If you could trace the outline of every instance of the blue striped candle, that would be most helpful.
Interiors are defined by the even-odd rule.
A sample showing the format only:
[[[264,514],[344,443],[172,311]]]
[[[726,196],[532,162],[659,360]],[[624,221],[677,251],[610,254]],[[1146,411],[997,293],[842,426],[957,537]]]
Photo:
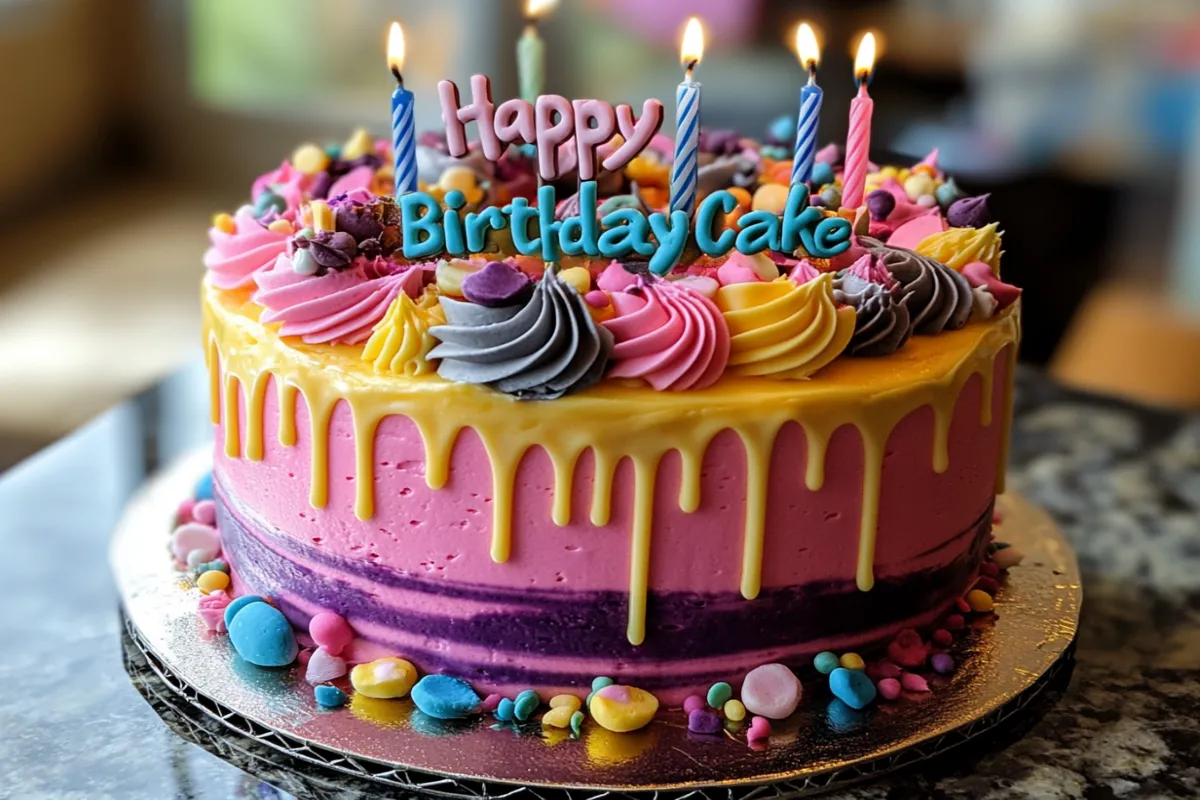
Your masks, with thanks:
[[[820,112],[824,93],[815,82],[815,70],[811,70],[808,83],[800,91],[800,109],[798,117],[791,183],[793,186],[810,181],[814,165]]]
[[[676,112],[676,139],[670,185],[670,211],[679,210],[691,215],[695,208],[698,177],[698,163],[700,120],[700,85],[691,80],[690,68],[687,79],[678,86]]]
[[[394,160],[395,191],[397,196],[416,191],[418,187],[414,114],[414,94],[400,85],[394,92],[391,99]]]

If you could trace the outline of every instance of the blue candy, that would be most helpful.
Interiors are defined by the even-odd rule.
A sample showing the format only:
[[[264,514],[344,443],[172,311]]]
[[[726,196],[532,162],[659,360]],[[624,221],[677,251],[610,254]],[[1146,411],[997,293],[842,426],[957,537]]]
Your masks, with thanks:
[[[338,708],[344,706],[348,699],[346,693],[338,687],[327,685],[317,685],[314,690],[316,703],[323,708]]]
[[[251,664],[263,667],[280,667],[294,662],[298,652],[298,645],[293,631],[288,621],[279,610],[264,602],[248,602],[237,610],[228,624],[230,642],[242,659]]]
[[[811,184],[815,187],[823,186],[834,183],[835,178],[833,169],[830,164],[823,162],[818,162],[813,165],[811,176]]]
[[[500,701],[494,713],[494,717],[503,722],[510,722],[514,720],[515,716],[515,705],[514,701],[508,698],[503,698]]]
[[[854,709],[838,698],[833,698],[826,708],[826,722],[835,733],[842,734],[850,733],[863,727],[868,721],[869,713]]]
[[[831,672],[829,676],[829,685],[832,693],[847,705],[854,709],[863,709],[876,699],[877,690],[874,684],[863,670],[852,670],[840,667]]]
[[[823,675],[827,675],[840,666],[839,657],[835,654],[829,651],[825,651],[817,654],[814,658],[813,664],[815,669]]]
[[[513,715],[517,721],[524,722],[531,716],[541,703],[540,699],[536,692],[531,689],[527,689],[518,694],[513,703]]]
[[[196,483],[194,490],[194,499],[197,501],[213,499],[213,475],[210,470]]]
[[[782,115],[773,120],[768,127],[768,133],[770,137],[777,141],[786,142],[794,138],[795,134],[795,117],[790,115]]]
[[[471,686],[464,681],[450,676],[433,674],[424,676],[411,690],[411,698],[419,710],[428,716],[438,719],[458,719],[473,713],[479,706],[481,699]]]
[[[228,604],[224,610],[223,617],[227,629],[231,624],[235,615],[243,608],[251,603],[260,602],[264,602],[264,598],[257,595],[244,595],[235,599]]]
[[[603,676],[595,677],[590,685],[593,692],[599,691],[601,689],[614,684],[614,680],[611,678]]]

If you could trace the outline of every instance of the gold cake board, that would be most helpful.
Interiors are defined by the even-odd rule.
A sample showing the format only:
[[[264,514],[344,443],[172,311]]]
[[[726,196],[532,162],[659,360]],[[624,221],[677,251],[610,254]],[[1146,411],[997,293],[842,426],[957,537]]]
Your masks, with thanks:
[[[226,637],[207,634],[196,613],[197,597],[171,563],[166,546],[176,508],[211,462],[207,451],[183,458],[150,480],[128,505],[109,552],[123,602],[127,668],[151,704],[195,720],[194,731],[215,720],[234,738],[239,734],[279,752],[282,768],[301,773],[311,765],[390,787],[451,797],[544,795],[553,788],[630,793],[653,791],[682,795],[704,787],[718,787],[726,799],[796,797],[858,782],[930,759],[969,743],[985,744],[1035,709],[1043,710],[1070,675],[1082,595],[1078,568],[1069,545],[1045,513],[1014,495],[997,499],[1005,520],[997,535],[1026,553],[1024,564],[1010,571],[997,596],[997,617],[975,623],[951,650],[960,667],[950,676],[930,678],[931,692],[855,712],[834,700],[822,683],[808,676],[802,706],[789,720],[775,724],[766,745],[749,748],[742,731],[713,737],[689,734],[682,711],[665,712],[639,733],[613,734],[588,721],[579,741],[560,730],[543,730],[536,718],[522,727],[495,729],[490,715],[459,723],[441,723],[416,714],[410,700],[373,700],[355,694],[349,707],[332,712],[318,709],[300,666],[270,671],[246,664],[230,649]]]

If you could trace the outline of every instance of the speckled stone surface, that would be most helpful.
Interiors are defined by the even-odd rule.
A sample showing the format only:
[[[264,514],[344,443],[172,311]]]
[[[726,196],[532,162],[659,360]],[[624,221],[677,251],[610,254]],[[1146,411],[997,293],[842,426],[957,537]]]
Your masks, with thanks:
[[[1065,696],[1025,735],[831,796],[856,800],[1060,798],[1200,798],[1200,419],[1062,391],[1032,372],[1020,375],[1010,485],[1051,512],[1074,544],[1084,572],[1085,599],[1075,675]],[[204,374],[197,367],[128,403],[0,479],[0,582],[6,598],[0,623],[5,648],[0,669],[0,797],[41,798],[360,798],[382,796],[361,782],[313,769],[303,777],[273,768],[273,754],[261,744],[222,735],[211,751],[187,742],[174,731],[198,739],[190,723],[163,709],[167,725],[132,685],[123,665],[116,595],[105,559],[107,540],[126,498],[161,462],[206,440]]]

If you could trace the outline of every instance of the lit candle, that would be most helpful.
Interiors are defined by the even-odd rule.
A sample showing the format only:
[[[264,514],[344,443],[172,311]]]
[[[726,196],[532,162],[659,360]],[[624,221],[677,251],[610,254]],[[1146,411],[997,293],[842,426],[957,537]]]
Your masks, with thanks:
[[[670,211],[682,210],[690,215],[695,207],[697,187],[700,122],[700,84],[694,81],[694,69],[702,59],[704,43],[703,29],[697,17],[691,17],[686,24],[681,47],[681,62],[685,67],[685,79],[677,88],[675,151],[670,183]]]
[[[404,88],[402,73],[405,55],[404,35],[399,23],[393,22],[389,31],[387,58],[388,65],[397,82],[397,87],[391,97],[395,190],[397,196],[414,191],[418,189],[414,111],[414,94]]]
[[[520,97],[533,104],[544,89],[545,67],[545,48],[543,39],[539,35],[538,26],[539,20],[553,9],[558,0],[525,0],[525,29],[517,44],[518,74]]]
[[[867,87],[873,70],[876,53],[875,36],[869,32],[861,38],[855,61],[855,78],[858,85],[858,93],[851,103],[843,182],[842,208],[856,210],[863,204],[866,176],[868,168],[873,101],[868,94]]]
[[[824,93],[816,83],[817,66],[819,61],[819,47],[813,30],[808,23],[801,23],[797,29],[795,41],[797,56],[808,74],[808,82],[800,91],[800,108],[798,117],[791,184],[792,186],[810,181],[815,158],[820,112]]]

